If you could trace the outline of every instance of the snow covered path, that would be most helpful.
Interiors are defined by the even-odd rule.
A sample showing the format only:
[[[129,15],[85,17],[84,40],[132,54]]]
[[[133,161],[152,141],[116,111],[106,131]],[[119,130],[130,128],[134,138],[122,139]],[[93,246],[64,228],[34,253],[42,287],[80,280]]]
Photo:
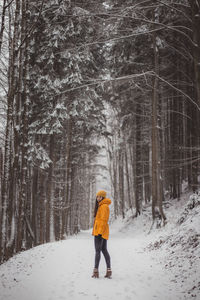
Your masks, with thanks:
[[[146,300],[157,299],[161,300],[174,299],[185,299],[176,285],[170,278],[170,274],[159,262],[158,251],[144,251],[144,246],[148,241],[141,238],[123,234],[122,232],[113,232],[108,244],[108,248],[111,258],[113,273],[113,279],[108,279],[104,278],[106,268],[103,255],[101,258],[100,269],[100,279],[95,279],[91,278],[93,268],[94,252],[93,238],[90,231],[84,231],[76,236],[60,242],[45,244],[15,256],[6,263],[0,266],[0,300],[50,300],[69,299],[79,300],[83,299],[90,300],[100,299],[104,300],[108,299],[123,300]]]

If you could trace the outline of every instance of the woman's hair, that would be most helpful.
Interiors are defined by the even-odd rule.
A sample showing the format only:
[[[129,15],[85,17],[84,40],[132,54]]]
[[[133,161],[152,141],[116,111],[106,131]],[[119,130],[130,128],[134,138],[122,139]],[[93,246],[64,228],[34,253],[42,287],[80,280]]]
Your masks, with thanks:
[[[94,210],[94,219],[96,216],[99,205],[98,204],[97,197],[96,200]],[[102,201],[104,198],[105,197],[102,197]]]
[[[94,218],[95,218],[97,213],[98,207],[98,202],[96,197],[96,200],[94,210]]]

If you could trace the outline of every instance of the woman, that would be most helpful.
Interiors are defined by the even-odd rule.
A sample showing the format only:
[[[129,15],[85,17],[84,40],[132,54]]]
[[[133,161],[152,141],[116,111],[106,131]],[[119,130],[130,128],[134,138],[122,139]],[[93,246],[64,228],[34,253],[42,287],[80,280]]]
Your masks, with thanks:
[[[96,195],[96,203],[94,213],[94,217],[95,217],[92,235],[94,235],[95,251],[96,251],[95,256],[95,265],[92,277],[95,278],[99,278],[99,273],[98,269],[101,255],[101,251],[102,252],[105,258],[107,269],[106,275],[103,277],[110,278],[111,278],[112,273],[111,269],[110,256],[107,250],[107,242],[109,235],[109,227],[108,223],[109,217],[109,205],[111,204],[111,200],[107,198],[106,197],[106,192],[102,190],[100,190]]]

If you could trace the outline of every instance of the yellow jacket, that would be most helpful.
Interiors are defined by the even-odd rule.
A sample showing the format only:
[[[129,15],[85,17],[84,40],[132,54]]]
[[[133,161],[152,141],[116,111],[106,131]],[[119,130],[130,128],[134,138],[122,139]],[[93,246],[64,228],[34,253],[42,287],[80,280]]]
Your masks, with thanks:
[[[111,200],[108,198],[106,198],[99,202],[99,206],[97,212],[94,222],[93,230],[91,235],[98,236],[100,233],[104,239],[108,240],[109,234],[109,227],[108,223],[109,217],[109,205],[111,204]]]

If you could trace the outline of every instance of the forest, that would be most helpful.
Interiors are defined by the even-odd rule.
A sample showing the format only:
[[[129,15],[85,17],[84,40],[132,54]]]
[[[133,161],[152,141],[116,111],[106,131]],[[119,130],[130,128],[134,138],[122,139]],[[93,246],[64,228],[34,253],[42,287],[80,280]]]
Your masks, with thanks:
[[[163,227],[167,221],[164,206],[167,199],[179,199],[186,188],[193,192],[198,191],[200,170],[200,13],[200,0],[107,0],[103,1],[63,0],[2,0],[0,4],[0,263],[4,262],[17,253],[48,242],[61,240],[92,226],[96,189],[99,184],[99,176],[107,180],[113,202],[113,218],[120,216],[124,218],[130,209],[134,218],[142,214],[144,205],[151,205],[153,223],[158,217]],[[102,150],[106,158],[107,164],[103,164],[101,158]]]

